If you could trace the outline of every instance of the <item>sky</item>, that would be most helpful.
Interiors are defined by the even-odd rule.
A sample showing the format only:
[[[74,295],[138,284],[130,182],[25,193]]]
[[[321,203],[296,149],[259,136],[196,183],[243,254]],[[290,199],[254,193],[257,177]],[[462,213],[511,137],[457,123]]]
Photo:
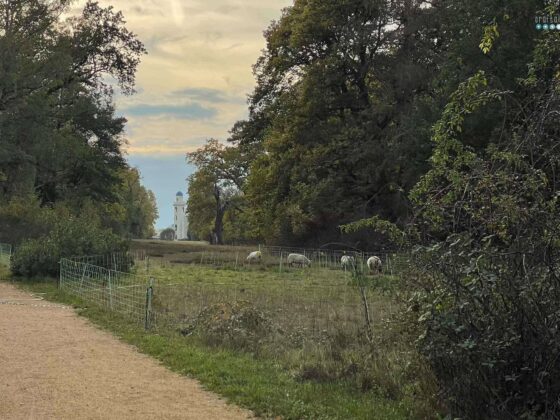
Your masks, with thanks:
[[[156,223],[158,230],[168,227],[173,223],[172,203],[177,192],[187,190],[186,179],[195,169],[186,165],[185,154],[201,146],[209,138],[225,140],[234,122],[247,116],[247,95],[251,93],[255,85],[252,68],[265,44],[263,33],[271,21],[280,18],[282,8],[292,5],[292,0],[99,0],[102,6],[112,5],[123,12],[127,28],[137,34],[148,50],[148,55],[143,57],[136,76],[136,94],[132,96],[115,95],[117,114],[128,118],[126,137],[129,143],[126,149],[128,162],[139,169],[143,177],[143,184],[155,193],[160,217]],[[77,9],[85,4],[85,0],[80,0],[72,6]]]

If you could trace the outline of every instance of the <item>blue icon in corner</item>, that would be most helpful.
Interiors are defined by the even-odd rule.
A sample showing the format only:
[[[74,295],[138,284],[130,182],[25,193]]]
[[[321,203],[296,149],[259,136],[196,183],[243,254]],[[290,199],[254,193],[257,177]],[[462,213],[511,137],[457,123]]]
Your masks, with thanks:
[[[549,25],[547,24],[543,24],[543,30],[548,30],[549,29]]]
[[[536,28],[537,30],[541,30],[542,28],[542,24],[538,23],[537,25],[536,23]]]

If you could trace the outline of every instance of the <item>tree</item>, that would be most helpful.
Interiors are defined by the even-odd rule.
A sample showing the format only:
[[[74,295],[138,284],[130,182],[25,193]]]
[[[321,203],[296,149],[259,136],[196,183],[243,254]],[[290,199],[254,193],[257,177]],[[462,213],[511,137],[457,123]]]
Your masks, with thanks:
[[[160,234],[160,238],[161,240],[172,241],[175,239],[175,233],[174,229],[170,228],[165,228]]]
[[[432,150],[431,129],[438,119],[448,98],[460,83],[479,69],[491,73],[503,90],[511,89],[525,66],[533,45],[533,29],[529,23],[539,2],[530,0],[514,2],[413,1],[348,0],[342,1],[299,0],[285,10],[280,20],[273,23],[265,33],[267,46],[254,68],[257,84],[249,102],[249,118],[234,125],[230,140],[239,145],[251,159],[249,178],[244,190],[256,230],[267,240],[285,243],[321,243],[333,240],[350,240],[349,236],[340,237],[338,225],[374,216],[404,225],[412,215],[408,193],[429,168],[428,159]],[[492,111],[478,114],[477,122],[464,126],[464,138],[476,149],[485,149],[491,132],[501,125],[503,114],[497,106]],[[491,57],[480,52],[480,37],[485,30],[491,32],[496,23],[505,35],[494,44]],[[351,238],[361,241],[361,246],[379,246],[378,239],[364,236]]]
[[[0,0],[0,213],[5,215],[9,223],[0,223],[0,236],[21,243],[20,273],[29,273],[34,260],[40,261],[47,250],[55,256],[67,256],[69,252],[107,252],[110,248],[123,249],[121,241],[106,232],[109,227],[114,234],[148,235],[156,214],[152,196],[139,185],[139,175],[127,166],[121,148],[125,141],[123,134],[126,119],[115,116],[112,97],[114,84],[125,94],[133,94],[136,69],[145,50],[143,44],[125,26],[123,15],[111,7],[103,8],[96,2],[88,1],[80,16],[62,20],[71,2],[67,0]],[[92,232],[91,242],[85,237],[77,247],[64,247],[64,236],[87,231]],[[56,270],[56,260],[51,260],[42,268],[45,274]],[[100,239],[107,233],[106,242]]]
[[[187,207],[190,218],[191,231],[199,238],[208,237],[212,244],[223,244],[224,218],[225,213],[232,207],[237,207],[246,175],[246,162],[239,148],[226,146],[211,138],[203,147],[194,152],[187,154],[187,161],[197,167],[197,171],[189,179],[189,196]],[[211,216],[213,226],[210,231],[208,224]]]
[[[143,187],[140,182],[141,180],[140,175],[137,169],[129,169],[121,173],[122,183],[119,189],[120,202],[123,206],[125,210],[125,222],[123,228],[125,235],[134,238],[150,238],[155,234],[154,223],[158,216],[156,201],[153,192]]]
[[[322,242],[339,238],[337,226],[341,222],[376,213],[395,220],[407,216],[402,190],[412,182],[421,170],[413,164],[422,159],[409,160],[405,174],[401,161],[403,153],[392,146],[402,139],[415,139],[399,121],[413,108],[414,92],[427,89],[431,77],[415,52],[429,36],[420,32],[415,40],[407,32],[422,27],[421,18],[414,22],[415,28],[409,28],[412,14],[422,16],[426,13],[419,2],[357,1],[311,1],[297,1],[266,31],[267,48],[255,66],[257,86],[250,100],[249,119],[234,125],[231,139],[242,147],[259,151],[251,163],[250,176],[245,190],[257,230],[267,239],[283,243]],[[407,68],[406,72],[396,72],[396,68]],[[405,46],[405,35],[410,39]]]
[[[212,241],[212,235],[216,218],[215,207],[214,186],[213,181],[204,171],[197,171],[188,178],[188,190],[187,211],[189,215],[189,231],[194,239]]]
[[[484,65],[460,83],[450,97],[433,131],[433,149],[429,170],[410,192],[414,216],[406,227],[408,241],[416,246],[414,271],[407,277],[410,303],[407,314],[419,348],[430,363],[441,387],[441,393],[453,416],[468,418],[556,418],[560,412],[560,386],[555,379],[560,372],[560,363],[556,356],[560,345],[560,332],[554,327],[559,321],[558,267],[560,263],[558,180],[560,157],[557,146],[559,132],[557,116],[560,112],[560,36],[556,32],[534,33],[521,46],[533,45],[522,66],[517,51],[508,51],[509,43],[500,33],[519,26],[522,33],[528,27],[525,14],[555,16],[560,10],[552,4],[540,11],[532,9],[534,2],[495,4],[496,18],[479,32],[482,41],[472,41],[490,63],[501,62],[510,52],[513,65],[506,69],[493,65]],[[401,236],[403,231],[373,218],[350,227],[368,226]],[[507,28],[499,23],[505,16],[503,6],[509,11]],[[500,123],[490,128],[487,122],[500,118]],[[521,14],[513,13],[524,6],[530,8]]]
[[[4,0],[0,5],[0,52],[2,64],[0,72],[0,196],[5,200],[32,192],[37,193],[44,205],[78,196],[89,197],[99,201],[115,201],[112,186],[120,182],[118,174],[126,165],[120,149],[125,122],[124,118],[115,118],[111,101],[112,90],[106,81],[113,77],[125,94],[133,92],[135,70],[145,49],[140,41],[124,27],[124,19],[120,12],[115,13],[112,8],[102,8],[95,2],[88,1],[81,16],[62,22],[59,15],[67,9],[68,1],[23,0],[18,2]]]

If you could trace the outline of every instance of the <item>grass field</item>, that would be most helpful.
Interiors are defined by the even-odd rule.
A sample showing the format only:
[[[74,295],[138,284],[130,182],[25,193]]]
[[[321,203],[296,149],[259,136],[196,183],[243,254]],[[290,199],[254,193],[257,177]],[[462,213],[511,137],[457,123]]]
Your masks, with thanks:
[[[228,268],[239,270],[276,271],[280,273],[289,271],[286,262],[287,255],[292,252],[305,253],[312,261],[311,267],[306,272],[324,268],[333,269],[336,273],[340,272],[340,261],[341,253],[346,251],[327,250],[321,251],[289,248],[248,246],[213,246],[203,242],[196,242],[182,241],[178,242],[153,240],[137,240],[132,242],[132,250],[141,251],[150,257],[150,264],[161,265],[177,265],[182,264],[189,265],[194,264],[208,266]],[[399,275],[407,265],[407,256],[388,253],[378,254],[383,261],[384,273],[390,275]],[[249,253],[261,249],[263,258],[260,264],[248,264],[245,259]],[[367,257],[373,254],[365,253],[360,263],[364,265]],[[349,250],[347,255],[353,255]]]
[[[278,265],[278,257],[265,255],[263,263],[250,265],[239,262],[255,247],[213,247],[203,244],[144,241],[135,243],[133,247],[150,256],[149,263],[139,263],[135,269],[142,273],[148,273],[156,279],[154,306],[156,329],[182,334],[189,340],[204,346],[250,356],[264,363],[273,363],[299,382],[321,384],[352,389],[357,393],[385,398],[408,407],[410,416],[426,418],[435,416],[434,385],[421,360],[401,333],[395,319],[402,306],[396,297],[400,288],[400,277],[395,275],[364,275],[366,287],[358,287],[353,276],[336,265],[326,267],[316,264],[309,268],[292,268]]]

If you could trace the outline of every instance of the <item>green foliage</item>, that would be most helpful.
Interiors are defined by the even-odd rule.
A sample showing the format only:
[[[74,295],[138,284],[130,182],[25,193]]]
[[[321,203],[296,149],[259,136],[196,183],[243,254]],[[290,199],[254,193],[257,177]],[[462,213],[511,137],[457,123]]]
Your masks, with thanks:
[[[214,244],[224,244],[224,221],[226,217],[230,224],[235,224],[236,215],[242,211],[243,199],[241,191],[246,178],[246,156],[240,148],[234,147],[227,147],[215,140],[210,138],[204,146],[194,152],[187,154],[187,161],[197,166],[197,170],[189,179],[187,210],[189,214],[189,230],[195,239],[207,240]],[[229,228],[229,234],[236,230]],[[231,239],[244,239],[237,237]]]
[[[50,229],[51,223],[42,228],[35,196],[43,208],[67,208],[71,214],[86,213],[116,233],[136,237],[150,236],[155,212],[153,197],[139,185],[139,173],[127,167],[121,151],[125,119],[114,115],[112,84],[116,84],[125,95],[133,92],[136,69],[145,50],[143,44],[126,28],[123,16],[111,7],[103,8],[97,2],[87,1],[81,14],[64,20],[71,1],[21,0],[0,3],[0,164],[0,201],[9,205],[0,212],[10,213],[11,226],[2,226],[0,235],[12,236],[9,241],[14,243],[26,237],[32,238]],[[28,205],[18,216],[12,211],[18,206],[25,207],[26,200]]]
[[[154,223],[158,216],[158,213],[155,196],[152,191],[148,190],[141,185],[140,172],[136,169],[127,169],[121,173],[122,184],[117,187],[119,202],[124,209],[123,221],[118,226],[123,234],[132,238],[150,238],[155,234]]]
[[[498,25],[495,23],[484,27],[484,32],[482,40],[479,46],[484,54],[488,54],[491,50],[495,41],[499,36]]]
[[[13,199],[0,207],[0,242],[8,243],[16,245],[28,238],[34,238],[47,234],[57,216],[57,211],[49,208],[41,208],[39,200],[34,196],[30,196]],[[64,213],[61,217],[65,217]]]
[[[216,215],[216,203],[215,199],[212,179],[203,171],[197,171],[188,178],[188,191],[187,210],[189,217],[189,232],[193,239],[198,240],[207,240],[211,239]]]
[[[244,189],[252,234],[271,242],[286,244],[353,242],[363,247],[377,247],[387,237],[337,229],[342,225],[376,216],[402,227],[414,216],[408,194],[428,169],[433,147],[432,130],[451,94],[466,95],[487,77],[500,89],[481,90],[480,102],[493,102],[489,113],[466,108],[463,113],[448,111],[460,120],[446,120],[447,129],[461,126],[460,140],[467,150],[483,150],[503,123],[504,113],[496,97],[516,87],[517,79],[524,75],[537,34],[528,22],[541,4],[536,0],[521,0],[513,2],[467,2],[456,0],[433,2],[358,0],[331,1],[297,0],[265,33],[267,47],[253,68],[258,83],[250,99],[248,120],[235,123],[230,140],[241,147],[250,158],[249,173]],[[457,85],[472,77],[462,92],[457,92]],[[458,124],[465,115],[470,115],[468,124]]]
[[[415,187],[413,198],[416,208],[416,228],[421,232],[422,246],[417,249],[417,273],[410,277],[410,322],[416,327],[418,344],[429,361],[441,385],[441,392],[453,414],[468,418],[555,418],[560,411],[560,386],[555,379],[560,373],[560,364],[556,356],[560,345],[560,332],[554,326],[559,322],[560,304],[557,269],[560,262],[558,183],[556,175],[560,161],[557,148],[558,126],[554,115],[560,112],[560,102],[557,94],[560,57],[559,35],[551,32],[536,43],[528,74],[512,92],[497,92],[483,73],[479,72],[462,84],[451,98],[434,130],[435,149],[431,160],[432,168]],[[500,130],[493,133],[486,149],[477,151],[465,144],[463,127],[480,121],[476,115],[492,107],[492,101],[499,98],[504,118]]]
[[[171,228],[167,228],[167,229],[162,230],[160,234],[160,239],[168,241],[173,241],[175,238],[175,230]]]
[[[15,275],[28,277],[37,276],[57,276],[59,269],[59,262],[61,258],[79,255],[98,255],[127,250],[127,244],[121,239],[106,229],[101,228],[87,219],[70,217],[67,219],[57,220],[49,233],[38,238],[25,240],[17,248],[12,258],[11,269]]]
[[[341,230],[345,233],[350,233],[365,230],[371,230],[383,234],[393,243],[400,246],[403,246],[407,244],[407,237],[405,233],[394,224],[382,219],[377,216],[371,218],[362,220],[341,226]]]

